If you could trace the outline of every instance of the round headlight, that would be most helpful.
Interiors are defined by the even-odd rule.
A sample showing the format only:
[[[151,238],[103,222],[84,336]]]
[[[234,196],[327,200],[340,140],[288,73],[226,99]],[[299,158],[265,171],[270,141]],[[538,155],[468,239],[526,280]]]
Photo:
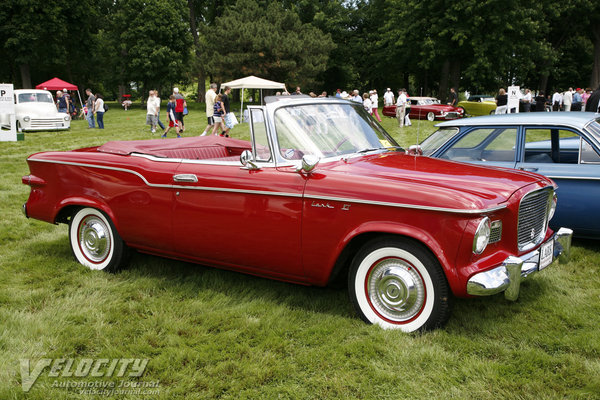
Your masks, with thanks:
[[[29,116],[25,116],[24,118],[23,116],[23,120],[24,122],[28,122],[30,121],[30,117]]]
[[[64,118],[65,121],[69,121],[70,120],[70,116],[68,115],[67,114]]]
[[[480,222],[474,236],[473,245],[473,253],[480,254],[484,251],[487,246],[489,242],[491,230],[490,221],[489,217],[484,217]]]
[[[551,201],[549,213],[548,217],[548,221],[550,221],[553,217],[555,213],[557,205],[557,196],[555,192]]]

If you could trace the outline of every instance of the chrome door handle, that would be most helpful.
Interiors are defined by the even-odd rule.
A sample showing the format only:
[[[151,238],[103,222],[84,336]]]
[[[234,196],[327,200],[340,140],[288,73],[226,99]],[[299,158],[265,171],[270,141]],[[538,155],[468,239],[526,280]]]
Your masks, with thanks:
[[[198,182],[198,177],[194,174],[178,174],[173,176],[173,181],[176,182],[191,182],[193,183]]]
[[[533,167],[531,168],[520,167],[519,169],[523,171],[535,172],[538,171],[538,168]]]

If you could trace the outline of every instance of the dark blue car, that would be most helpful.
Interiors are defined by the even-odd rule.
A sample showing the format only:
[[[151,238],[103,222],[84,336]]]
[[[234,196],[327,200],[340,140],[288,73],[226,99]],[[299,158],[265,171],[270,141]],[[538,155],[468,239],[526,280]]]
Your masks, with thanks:
[[[558,186],[558,208],[551,224],[556,227],[567,227],[574,230],[574,235],[581,237],[600,238],[600,114],[581,112],[556,112],[552,113],[530,113],[486,116],[448,121],[436,125],[438,129],[420,144],[420,150],[426,156],[465,162],[514,168],[539,173],[552,178]]]

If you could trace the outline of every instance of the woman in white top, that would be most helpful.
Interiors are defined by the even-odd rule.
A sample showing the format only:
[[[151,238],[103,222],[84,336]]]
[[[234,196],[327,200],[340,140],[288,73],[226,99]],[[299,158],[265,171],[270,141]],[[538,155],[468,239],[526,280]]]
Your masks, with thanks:
[[[372,115],[374,115],[376,119],[380,122],[382,121],[378,113],[378,95],[376,89],[372,89],[370,98],[372,105]]]
[[[99,93],[97,94],[96,95],[96,99],[94,103],[94,110],[93,110],[96,115],[99,130],[100,129],[104,129],[103,116],[105,111],[104,106],[103,96]]]

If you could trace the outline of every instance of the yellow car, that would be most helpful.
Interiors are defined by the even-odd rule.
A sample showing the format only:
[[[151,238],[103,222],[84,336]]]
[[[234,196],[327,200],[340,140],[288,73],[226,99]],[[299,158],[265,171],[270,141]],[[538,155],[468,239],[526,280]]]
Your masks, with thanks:
[[[495,114],[496,107],[496,103],[494,97],[486,95],[472,95],[465,101],[460,101],[456,107],[463,109],[465,115],[475,116],[488,115]]]

